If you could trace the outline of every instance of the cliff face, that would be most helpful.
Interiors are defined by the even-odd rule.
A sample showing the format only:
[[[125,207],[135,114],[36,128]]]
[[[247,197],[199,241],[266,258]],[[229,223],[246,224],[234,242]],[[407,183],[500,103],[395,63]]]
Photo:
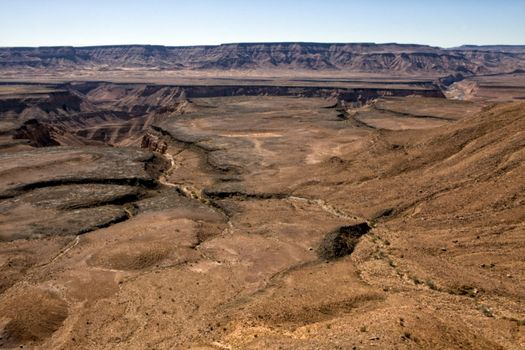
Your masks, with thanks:
[[[448,50],[434,47],[419,45],[379,44],[268,43],[248,43],[211,46],[176,47],[133,45],[129,46],[68,47],[10,48],[0,48],[0,70],[11,69],[91,69],[102,70],[124,68],[150,68],[170,70],[188,69],[195,70],[294,69],[318,71],[323,70],[362,72],[427,73],[449,73],[460,72],[468,74],[507,72],[525,68],[525,49],[518,47],[502,49],[493,46],[489,49],[466,47]]]
[[[57,128],[49,125],[40,123],[37,119],[31,119],[24,123],[16,132],[13,139],[25,139],[29,140],[29,144],[34,147],[42,147],[57,146],[61,144],[56,140],[55,135],[61,133]]]

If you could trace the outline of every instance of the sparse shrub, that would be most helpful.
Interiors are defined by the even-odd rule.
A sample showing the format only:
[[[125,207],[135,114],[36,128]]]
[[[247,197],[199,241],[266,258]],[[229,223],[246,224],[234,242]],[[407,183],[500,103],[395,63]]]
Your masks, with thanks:
[[[412,276],[411,278],[414,283],[414,284],[419,285],[424,283],[417,277],[413,276]]]
[[[432,290],[438,290],[437,286],[435,284],[432,280],[429,279],[425,282],[428,287]]]
[[[484,316],[489,317],[494,317],[493,312],[489,307],[483,305],[479,307],[479,309],[482,313]]]

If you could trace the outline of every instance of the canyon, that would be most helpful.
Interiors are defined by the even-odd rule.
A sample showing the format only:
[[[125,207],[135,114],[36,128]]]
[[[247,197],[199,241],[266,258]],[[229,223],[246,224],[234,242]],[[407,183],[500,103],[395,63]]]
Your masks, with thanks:
[[[419,45],[276,43],[186,47],[128,46],[92,47],[0,48],[0,348],[65,349],[521,349],[525,344],[525,245],[522,237],[525,231],[525,51],[522,46],[464,47],[445,49]]]

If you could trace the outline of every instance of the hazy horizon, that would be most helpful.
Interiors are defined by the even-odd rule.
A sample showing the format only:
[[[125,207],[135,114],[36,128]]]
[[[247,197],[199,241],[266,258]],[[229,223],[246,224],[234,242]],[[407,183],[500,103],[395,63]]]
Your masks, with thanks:
[[[51,0],[47,1],[22,0],[14,2],[0,2],[0,47],[145,45],[186,46],[217,45],[231,43],[303,42],[330,43],[389,43],[429,45],[447,48],[465,45],[523,45],[525,36],[525,2],[514,0],[497,3],[485,0],[475,1],[469,0],[458,2],[447,0],[432,4],[409,0],[390,2],[382,0],[371,3],[331,0],[320,2],[311,0],[299,1],[287,0],[247,1],[231,0],[222,1],[200,0],[191,2],[158,0],[148,1],[124,0],[104,1],[98,0],[84,1]]]
[[[159,44],[137,43],[121,44],[117,43],[113,44],[87,45],[49,45],[27,46],[0,46],[0,48],[43,48],[66,47],[82,48],[97,47],[108,47],[131,46],[141,46],[164,47],[170,48],[171,47],[204,47],[208,46],[210,47],[226,45],[264,44],[322,44],[335,45],[362,44],[385,45],[409,45],[422,46],[437,47],[447,49],[459,47],[464,47],[477,46],[481,47],[500,46],[525,46],[525,44],[473,44],[467,43],[448,47],[417,43],[385,42],[343,42],[297,41],[262,41],[258,42],[250,41],[244,42],[231,42],[215,44],[207,44],[167,45]]]

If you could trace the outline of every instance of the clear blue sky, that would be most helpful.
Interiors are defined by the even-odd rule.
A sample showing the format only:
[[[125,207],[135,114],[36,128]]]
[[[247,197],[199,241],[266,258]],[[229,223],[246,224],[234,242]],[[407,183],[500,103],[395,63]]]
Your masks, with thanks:
[[[299,41],[328,42],[379,42],[419,43],[448,47],[464,44],[525,44],[525,0],[389,0],[301,0],[71,0],[0,0],[0,46],[91,45],[124,44],[152,44],[175,45],[214,44],[236,42]]]

